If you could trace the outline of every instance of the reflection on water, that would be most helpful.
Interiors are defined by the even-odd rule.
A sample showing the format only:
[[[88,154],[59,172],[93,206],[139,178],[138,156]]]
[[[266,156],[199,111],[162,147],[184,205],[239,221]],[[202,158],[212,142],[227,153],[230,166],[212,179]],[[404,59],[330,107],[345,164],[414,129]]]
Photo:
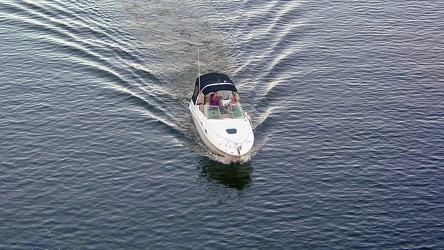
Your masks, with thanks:
[[[222,184],[230,188],[234,188],[238,190],[241,190],[247,187],[251,186],[252,182],[251,173],[254,172],[250,162],[244,163],[233,163],[229,165],[215,161],[205,157],[198,163],[202,166],[201,176],[211,181]]]

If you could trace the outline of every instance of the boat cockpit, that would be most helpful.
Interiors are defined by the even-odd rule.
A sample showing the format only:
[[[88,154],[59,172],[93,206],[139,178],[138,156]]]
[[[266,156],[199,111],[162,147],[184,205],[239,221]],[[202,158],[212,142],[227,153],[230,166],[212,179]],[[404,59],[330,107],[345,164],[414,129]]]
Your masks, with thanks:
[[[211,119],[240,119],[244,118],[244,112],[242,106],[240,102],[240,98],[239,94],[235,91],[227,90],[220,90],[216,92],[210,92],[205,95],[201,92],[198,98],[199,110],[204,114],[206,118]],[[219,100],[219,105],[214,105],[210,104],[210,95],[215,95]]]

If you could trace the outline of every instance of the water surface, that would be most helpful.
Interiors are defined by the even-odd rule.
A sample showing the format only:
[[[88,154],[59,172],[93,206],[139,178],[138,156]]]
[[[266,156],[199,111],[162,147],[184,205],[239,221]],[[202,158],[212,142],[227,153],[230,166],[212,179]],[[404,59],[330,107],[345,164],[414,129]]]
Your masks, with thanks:
[[[5,249],[184,249],[302,249],[349,249],[366,248],[391,249],[444,248],[444,198],[444,129],[444,12],[440,1],[405,1],[397,3],[382,1],[182,1],[114,0],[65,2],[61,1],[25,1],[7,0],[0,3],[0,211],[0,248]],[[201,73],[216,71],[230,75],[240,90],[246,111],[252,116],[256,139],[254,149],[242,164],[228,165],[206,149],[198,138],[187,107],[198,72],[197,48],[199,46]]]

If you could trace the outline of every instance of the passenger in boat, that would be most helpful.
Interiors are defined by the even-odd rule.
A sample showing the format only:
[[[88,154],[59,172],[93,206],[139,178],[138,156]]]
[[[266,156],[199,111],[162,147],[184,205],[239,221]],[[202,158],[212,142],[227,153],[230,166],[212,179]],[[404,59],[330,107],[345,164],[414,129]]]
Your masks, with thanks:
[[[220,106],[220,99],[218,97],[216,91],[215,93],[210,95],[209,105],[210,104],[212,106]]]
[[[236,97],[232,97],[232,99],[228,103],[224,105],[224,108],[229,111],[231,111],[232,105],[236,104],[237,103],[237,99]]]
[[[237,101],[236,97],[233,97],[230,103],[231,104],[236,104],[237,102]]]

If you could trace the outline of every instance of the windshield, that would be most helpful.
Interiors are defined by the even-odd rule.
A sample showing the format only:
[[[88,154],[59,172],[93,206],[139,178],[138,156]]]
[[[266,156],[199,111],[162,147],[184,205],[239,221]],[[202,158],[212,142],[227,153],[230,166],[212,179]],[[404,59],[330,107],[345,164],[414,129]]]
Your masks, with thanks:
[[[205,104],[206,109],[205,110],[205,114],[208,119],[220,119],[221,117],[220,111],[218,106],[206,105]]]
[[[244,113],[241,105],[239,104],[241,103],[239,103],[231,105],[231,109],[232,117],[235,118],[242,118],[244,117]]]
[[[244,114],[243,109],[240,103],[235,103],[237,104],[233,104],[226,106],[223,107],[222,112],[219,106],[209,105],[205,105],[205,108],[204,113],[207,119],[228,119],[232,118],[235,119],[244,118]]]

